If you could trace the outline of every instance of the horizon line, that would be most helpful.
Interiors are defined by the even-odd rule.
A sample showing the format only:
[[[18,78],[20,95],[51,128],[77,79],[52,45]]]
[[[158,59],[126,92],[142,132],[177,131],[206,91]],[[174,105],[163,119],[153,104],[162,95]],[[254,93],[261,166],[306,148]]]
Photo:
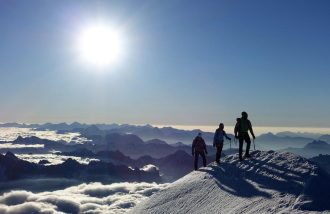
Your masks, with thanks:
[[[83,123],[75,121],[71,123],[65,122],[54,123],[50,122],[42,123],[35,123],[5,122],[7,123],[0,122],[1,125],[15,123],[22,125],[44,125],[48,123],[53,124],[57,124],[64,123],[70,125],[76,122],[83,125],[98,125],[96,124],[110,125],[114,124],[119,125],[146,126],[148,125],[150,126],[159,128],[170,127],[176,129],[190,131],[196,130],[200,130],[204,132],[214,132],[218,125],[178,125],[148,124],[150,123],[142,124],[117,123],[114,122],[110,123]],[[282,132],[286,132],[315,134],[330,134],[330,127],[323,127],[291,126],[259,126],[253,125],[253,129],[256,135],[266,134],[267,133],[271,133],[276,134]],[[234,125],[225,125],[225,130],[229,133],[233,132]]]

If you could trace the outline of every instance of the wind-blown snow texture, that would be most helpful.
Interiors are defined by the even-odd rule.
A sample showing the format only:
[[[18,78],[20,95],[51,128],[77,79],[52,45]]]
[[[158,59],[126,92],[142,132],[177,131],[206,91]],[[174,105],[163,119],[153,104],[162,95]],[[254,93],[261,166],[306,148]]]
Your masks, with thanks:
[[[279,153],[271,151],[267,152],[254,151],[251,159],[245,160],[241,163],[237,161],[237,155],[232,155],[224,158],[219,166],[214,163],[210,164],[206,167],[191,173],[173,183],[163,190],[157,193],[150,198],[137,205],[131,212],[135,214],[180,213],[294,213],[307,213],[320,211],[326,213],[330,213],[330,192],[329,175],[308,160],[299,156],[289,153]]]

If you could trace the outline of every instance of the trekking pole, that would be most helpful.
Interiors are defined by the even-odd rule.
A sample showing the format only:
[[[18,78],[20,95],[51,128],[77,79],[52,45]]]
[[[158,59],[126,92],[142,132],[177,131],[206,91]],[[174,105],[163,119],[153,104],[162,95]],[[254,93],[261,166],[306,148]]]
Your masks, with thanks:
[[[230,141],[230,153],[231,151],[231,139]]]
[[[255,150],[256,150],[255,145],[255,139],[253,139],[254,149]]]

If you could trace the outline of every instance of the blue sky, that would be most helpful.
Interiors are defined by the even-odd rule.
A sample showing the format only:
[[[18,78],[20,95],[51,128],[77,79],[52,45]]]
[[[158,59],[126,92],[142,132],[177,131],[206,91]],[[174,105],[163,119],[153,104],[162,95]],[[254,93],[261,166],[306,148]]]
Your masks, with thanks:
[[[249,112],[251,120],[258,126],[302,126],[329,127],[330,115],[329,83],[330,77],[330,1],[311,1],[300,0],[284,1],[191,1],[187,0],[175,1],[11,1],[0,1],[0,100],[0,121],[39,122],[68,122],[77,121],[90,123],[107,122],[146,124],[214,125],[222,122],[231,125],[243,110]],[[120,29],[125,41],[125,53],[120,63],[109,67],[100,72],[96,68],[78,60],[75,45],[80,28],[97,20],[102,20]]]

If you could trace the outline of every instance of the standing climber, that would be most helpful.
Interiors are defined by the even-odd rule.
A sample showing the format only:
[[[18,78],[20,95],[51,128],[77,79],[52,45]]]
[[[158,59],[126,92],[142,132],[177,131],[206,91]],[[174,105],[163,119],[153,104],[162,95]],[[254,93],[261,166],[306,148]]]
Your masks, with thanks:
[[[251,140],[248,132],[249,130],[254,140],[255,138],[255,137],[250,120],[248,120],[248,115],[246,112],[242,112],[242,117],[239,119],[237,119],[237,124],[236,122],[234,133],[235,131],[235,138],[238,138],[239,140],[239,160],[242,161],[243,159],[242,155],[243,145],[244,140],[247,144],[245,153],[244,157],[247,158],[251,157],[249,153],[251,142]]]
[[[220,162],[221,154],[224,143],[224,137],[229,140],[231,140],[231,138],[227,136],[226,132],[224,130],[224,124],[222,123],[220,123],[219,127],[215,132],[213,142],[213,147],[216,147],[217,150],[216,155],[216,161],[219,165]]]
[[[205,168],[206,164],[206,154],[208,154],[206,147],[206,145],[204,139],[202,137],[202,133],[198,133],[198,134],[193,141],[192,146],[192,154],[194,157],[194,169],[197,170],[198,166],[198,160],[199,154],[202,157],[203,161],[203,165]]]

